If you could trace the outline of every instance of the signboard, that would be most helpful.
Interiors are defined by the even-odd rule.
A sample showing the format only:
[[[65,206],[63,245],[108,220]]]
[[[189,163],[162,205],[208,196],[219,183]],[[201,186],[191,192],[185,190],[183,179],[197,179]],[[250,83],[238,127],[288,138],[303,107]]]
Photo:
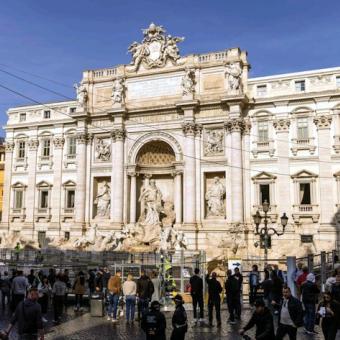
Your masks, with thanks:
[[[301,237],[301,242],[304,243],[313,243],[313,235],[300,235]]]
[[[240,259],[229,259],[228,262],[228,269],[232,270],[232,274],[234,274],[234,272],[235,268],[239,268],[240,272],[242,272],[242,260]]]

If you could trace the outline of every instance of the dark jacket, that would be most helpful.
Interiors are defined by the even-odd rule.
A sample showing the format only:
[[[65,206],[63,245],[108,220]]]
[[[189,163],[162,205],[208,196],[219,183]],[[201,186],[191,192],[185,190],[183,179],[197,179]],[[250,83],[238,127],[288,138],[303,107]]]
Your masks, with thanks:
[[[203,282],[202,278],[197,275],[193,275],[190,279],[191,292],[191,296],[192,295],[200,296],[203,295]]]
[[[165,332],[166,328],[166,320],[164,314],[163,314],[159,311],[154,311],[152,310],[143,315],[141,323],[141,327],[144,331],[146,334],[146,339],[149,340],[165,340],[166,338]]]
[[[267,307],[265,307],[264,311],[265,312],[260,314],[255,312],[253,314],[247,325],[244,328],[245,332],[246,331],[250,329],[255,325],[256,327],[256,339],[260,340],[271,340],[275,339],[274,329],[273,318],[271,314],[271,313]]]
[[[108,282],[111,276],[110,272],[103,272],[102,279],[103,287],[106,288],[107,288]]]
[[[272,280],[270,279],[265,279],[261,284],[261,286],[263,290],[263,294],[264,298],[269,299],[271,299],[271,292],[273,284]]]
[[[41,312],[41,307],[39,303],[28,299],[27,300],[20,302],[17,307],[11,319],[10,323],[13,325],[18,322],[18,332],[20,335],[25,334],[37,334],[38,330],[43,328]]]
[[[326,312],[326,315],[322,318],[322,322],[324,322],[327,320],[328,325],[330,321],[332,323],[334,322],[336,326],[337,329],[340,329],[340,303],[334,300],[326,304],[325,303],[323,300],[318,306],[317,312],[318,311],[320,310],[320,307],[327,307],[327,306],[331,309],[334,314],[335,315],[331,315],[331,314]],[[317,319],[320,319],[320,315],[321,314],[317,313]]]
[[[187,322],[187,315],[184,307],[182,306],[184,305],[177,305],[176,308],[172,318],[172,325],[174,329],[175,330],[181,333],[186,332],[187,332],[188,327]]]
[[[316,284],[312,282],[308,281],[306,281],[301,285],[302,295],[302,302],[305,304],[316,304],[318,300],[318,296],[320,292],[320,291]]]
[[[338,301],[340,304],[340,285],[334,284],[331,288],[331,295],[333,299],[334,300]]]
[[[243,278],[242,274],[240,273],[232,275],[233,276],[237,279],[240,289],[241,290],[242,290]]]
[[[146,299],[151,299],[152,296],[154,292],[154,286],[152,282],[148,276],[146,275],[142,275],[137,281],[137,296],[138,294],[139,298]]]
[[[226,293],[228,299],[234,297],[238,297],[240,293],[240,288],[238,280],[233,276],[229,276],[231,277],[228,277],[225,283],[225,287]]]
[[[288,311],[291,319],[295,325],[297,327],[301,327],[303,324],[303,311],[301,302],[296,298],[292,296],[291,296],[288,301]],[[281,310],[283,302],[282,300],[281,304],[280,309],[278,322],[280,322]]]
[[[217,278],[213,278],[209,279],[209,273],[206,277],[206,281],[208,285],[208,289],[209,299],[211,301],[216,301],[220,300],[220,293],[222,292],[222,288],[220,284],[216,279]]]
[[[272,280],[271,294],[271,298],[278,303],[279,303],[282,298],[282,292],[283,282],[278,277],[274,277]]]

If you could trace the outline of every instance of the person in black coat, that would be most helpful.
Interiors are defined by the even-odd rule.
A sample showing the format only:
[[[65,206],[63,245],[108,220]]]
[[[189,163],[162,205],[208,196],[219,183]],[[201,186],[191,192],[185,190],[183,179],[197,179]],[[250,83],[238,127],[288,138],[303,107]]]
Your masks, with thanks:
[[[200,319],[199,321],[202,322],[204,317],[204,313],[203,292],[203,281],[201,277],[199,276],[199,272],[200,272],[198,268],[195,268],[194,273],[195,273],[190,279],[191,294],[192,298],[193,310],[193,316],[196,324],[198,320],[197,315],[197,303],[199,306],[200,311],[199,315]]]
[[[235,324],[235,315],[240,308],[238,305],[240,302],[240,289],[239,282],[233,274],[232,276],[232,271],[228,269],[227,274],[227,279],[225,283],[225,288],[227,300],[227,304],[229,313],[229,320],[228,320],[231,324]]]
[[[177,294],[174,299],[175,305],[176,303],[176,308],[172,318],[172,323],[173,329],[170,340],[183,340],[185,339],[185,335],[188,329],[187,320],[187,315],[185,309],[183,305],[184,301],[181,295]]]
[[[340,327],[340,303],[335,300],[333,300],[330,293],[324,293],[323,297],[323,301],[321,301],[318,307],[317,318],[317,324],[319,324],[320,319],[322,319],[321,324],[322,331],[324,336],[326,340],[336,340],[337,331]]]
[[[220,284],[217,280],[217,275],[214,271],[211,275],[211,278],[209,278],[209,274],[207,274],[206,279],[206,281],[208,285],[208,300],[209,322],[209,326],[212,327],[213,325],[212,321],[213,319],[213,308],[215,307],[216,312],[217,326],[220,327],[221,325],[220,304],[220,293],[222,292],[222,288]]]
[[[256,334],[255,339],[260,340],[271,340],[275,339],[273,319],[272,315],[270,311],[265,305],[264,300],[256,300],[254,304],[256,309],[251,318],[245,327],[240,331],[240,335],[243,335],[246,331],[250,329],[254,326],[256,326]]]
[[[160,303],[157,301],[153,301],[149,310],[143,315],[141,323],[141,327],[146,334],[146,340],[166,340],[166,335],[165,333],[166,329],[166,319],[163,313],[160,312]]]

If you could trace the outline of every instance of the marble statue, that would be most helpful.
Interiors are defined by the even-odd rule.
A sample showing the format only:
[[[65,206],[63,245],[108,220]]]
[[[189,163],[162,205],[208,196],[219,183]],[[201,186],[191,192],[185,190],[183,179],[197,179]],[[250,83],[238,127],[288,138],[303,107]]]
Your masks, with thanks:
[[[1,243],[0,244],[0,248],[9,248],[13,249],[19,242],[21,250],[22,249],[39,249],[39,243],[36,241],[21,235],[12,231],[11,231],[4,233],[0,234]]]
[[[224,149],[223,142],[223,137],[224,133],[223,130],[208,130],[206,133],[207,139],[205,143],[205,154],[208,155],[212,155],[219,154],[223,153]]]
[[[103,141],[105,140],[101,138],[102,139],[98,139],[96,147],[96,159],[103,161],[109,161],[111,156],[111,151],[110,144]]]
[[[174,205],[173,202],[169,201],[165,201],[164,204],[163,208],[162,213],[163,216],[161,220],[163,227],[168,226],[173,226],[174,222],[175,222],[176,216],[174,209]]]
[[[124,83],[124,79],[120,78],[121,79],[116,79],[113,84],[112,95],[111,95],[113,103],[113,104],[118,103],[123,103],[124,101],[125,87]]]
[[[130,69],[128,66],[127,71],[137,71],[142,62],[146,68],[164,67],[169,59],[174,65],[177,64],[180,58],[179,51],[177,44],[185,39],[182,37],[173,37],[170,35],[165,35],[166,31],[162,26],[158,26],[153,23],[151,23],[149,27],[143,30],[144,37],[141,43],[136,42],[136,41],[131,44],[128,49],[132,56],[132,60],[130,64]]]
[[[154,179],[150,179],[148,186],[144,187],[139,198],[139,202],[141,202],[141,216],[146,216],[141,220],[140,220],[143,225],[156,225],[160,224],[160,213],[162,206],[162,196],[161,192],[157,186]]]
[[[80,83],[80,84],[75,83],[74,85],[74,89],[76,90],[78,104],[83,108],[86,108],[87,105],[88,95],[87,91],[84,85]]]
[[[235,256],[240,248],[245,248],[246,246],[246,242],[244,238],[244,229],[243,225],[239,223],[234,223],[236,224],[232,224],[227,232],[227,236],[223,237],[218,246],[218,248],[227,248],[231,250],[233,254]]]
[[[228,91],[232,94],[240,94],[242,89],[241,88],[241,78],[242,70],[239,62],[235,62],[226,65],[226,73],[228,85]]]
[[[97,206],[97,213],[96,217],[109,217],[110,211],[111,194],[111,190],[109,184],[105,180],[100,191],[97,195],[94,202]]]
[[[184,77],[183,75],[181,84],[182,88],[182,92],[184,96],[185,95],[193,94],[195,90],[195,74],[193,70],[187,69],[185,71]]]
[[[216,217],[223,216],[225,215],[224,202],[224,196],[226,192],[225,186],[220,182],[220,178],[218,177],[214,177],[214,182],[207,191],[205,197],[207,201],[208,208],[207,217]]]

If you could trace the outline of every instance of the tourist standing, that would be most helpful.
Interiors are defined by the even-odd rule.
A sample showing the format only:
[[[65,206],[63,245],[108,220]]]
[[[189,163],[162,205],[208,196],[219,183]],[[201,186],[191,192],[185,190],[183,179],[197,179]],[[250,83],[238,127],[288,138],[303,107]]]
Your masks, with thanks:
[[[103,284],[104,286],[103,279],[103,274],[101,270],[98,270],[95,277],[95,289],[96,293],[98,291],[103,292]]]
[[[108,321],[112,319],[112,322],[117,322],[117,315],[119,300],[122,290],[121,275],[121,271],[117,270],[115,275],[111,277],[108,283],[109,298],[108,317]]]
[[[54,317],[54,321],[56,324],[60,323],[61,318],[64,304],[64,300],[66,293],[67,288],[61,273],[60,273],[56,276],[56,280],[53,286],[52,291],[53,297]]]
[[[301,296],[301,286],[306,280],[307,276],[309,272],[307,265],[302,268],[302,274],[299,275],[296,281],[296,285],[298,290],[298,296]]]
[[[154,287],[152,282],[148,276],[146,274],[144,270],[141,271],[141,276],[137,281],[137,295],[139,299],[138,304],[138,318],[140,321],[141,315],[143,315],[148,309],[149,303],[154,292]]]
[[[300,261],[297,265],[297,266],[292,274],[292,282],[293,280],[295,287],[296,285],[296,290],[299,295],[299,290],[297,284],[297,280],[299,276],[303,273],[302,268],[303,270],[303,263],[301,262]]]
[[[337,332],[340,327],[340,303],[332,299],[330,292],[326,292],[323,296],[323,301],[319,304],[318,309],[318,318],[322,318],[321,325],[322,330],[325,340],[335,340],[336,338]]]
[[[37,303],[38,297],[38,292],[37,288],[33,287],[29,289],[28,295],[26,300],[19,303],[12,317],[9,325],[4,333],[7,337],[13,327],[17,322],[18,328],[19,339],[25,339],[34,340],[38,339],[38,335],[40,340],[44,340],[43,327],[41,313],[41,306]]]
[[[277,275],[277,276],[282,282],[283,283],[285,282],[284,277],[282,270],[280,270],[277,264],[274,264],[273,266],[273,270]]]
[[[185,309],[183,305],[184,303],[183,299],[181,295],[177,294],[174,299],[175,305],[175,311],[172,318],[172,322],[173,330],[171,336],[171,340],[183,340],[185,339],[185,335],[188,329],[187,319],[187,315]]]
[[[164,315],[160,310],[160,305],[158,301],[153,301],[151,304],[150,309],[142,316],[141,327],[146,334],[146,340],[166,340],[166,333],[165,335],[166,327],[166,319]]]
[[[107,267],[104,267],[102,275],[102,286],[104,295],[106,296],[107,286],[108,288],[108,282],[111,276],[111,274],[108,269]]]
[[[272,307],[271,303],[272,299],[271,293],[272,289],[272,280],[271,280],[269,271],[266,268],[264,271],[264,279],[261,283],[261,286],[263,290],[263,297],[266,307],[268,307],[271,311]]]
[[[206,279],[206,281],[208,285],[208,304],[209,322],[209,326],[212,327],[213,325],[213,309],[215,306],[217,325],[219,328],[221,325],[220,304],[221,299],[220,296],[222,289],[221,285],[217,280],[217,274],[214,272],[212,272],[211,277],[211,279],[208,273]]]
[[[3,311],[4,311],[6,303],[6,298],[7,300],[7,305],[10,305],[11,295],[11,284],[9,276],[7,271],[5,271],[3,276],[0,281],[1,300],[2,307]]]
[[[303,311],[301,302],[296,298],[292,296],[291,291],[289,287],[283,287],[283,299],[280,308],[279,314],[278,327],[276,335],[276,340],[282,340],[287,334],[290,340],[296,340],[297,328],[303,325]]]
[[[256,264],[252,266],[252,270],[249,275],[249,302],[252,306],[257,299],[257,291],[259,287],[260,279],[260,274],[258,270],[258,266]]]
[[[95,292],[96,286],[96,276],[95,271],[91,269],[91,270],[88,271],[88,287],[91,295]]]
[[[37,284],[36,282],[36,278],[33,268],[32,270],[31,268],[30,273],[31,274],[27,275],[27,279],[29,283],[30,286],[35,286],[36,288]]]
[[[12,291],[13,305],[13,310],[14,312],[19,303],[20,302],[25,299],[26,292],[29,286],[28,279],[24,276],[22,271],[17,271],[17,273],[12,282],[12,288],[11,286]]]
[[[195,323],[199,322],[203,322],[204,314],[204,310],[203,289],[203,280],[200,276],[200,271],[197,267],[196,269],[195,267],[194,274],[190,279],[191,294],[193,307],[193,315]],[[197,304],[199,307],[199,318],[198,320],[197,313]]]
[[[256,300],[254,303],[255,308],[256,308],[251,318],[245,327],[240,331],[240,335],[244,335],[245,332],[255,326],[256,326],[256,339],[267,340],[271,340],[275,339],[274,327],[273,318],[271,313],[269,309],[265,306],[265,302],[262,300]]]
[[[42,281],[40,281],[37,288],[38,290],[39,296],[38,303],[39,303],[41,307],[41,311],[43,318],[42,318],[44,322],[47,322],[46,316],[48,309],[48,304],[50,296],[51,290],[52,290],[47,278],[48,277],[43,277]]]
[[[75,294],[75,305],[76,303],[74,310],[77,311],[82,311],[82,304],[83,296],[85,293],[85,283],[86,281],[84,273],[81,270],[77,275],[73,285],[73,289]]]
[[[137,290],[137,286],[135,282],[134,283],[132,274],[128,274],[127,279],[124,283],[123,286],[123,293],[125,298],[126,304],[126,319],[127,323],[130,323],[134,322],[135,314],[136,296]]]
[[[271,291],[272,307],[273,305],[274,313],[275,315],[279,314],[279,311],[280,303],[282,299],[282,293],[283,283],[281,279],[277,276],[277,272],[273,271],[271,273],[271,278],[272,282]]]
[[[225,284],[225,288],[227,300],[227,304],[229,313],[229,317],[228,322],[232,324],[235,324],[235,316],[236,312],[241,308],[238,306],[240,302],[240,288],[239,283],[235,276],[231,274],[233,273],[232,272],[229,268],[229,270],[227,270],[227,278]]]
[[[54,270],[54,268],[50,268],[49,270],[48,281],[51,286],[52,288],[54,284],[56,280],[55,268]]]
[[[241,317],[241,301],[243,289],[243,277],[238,267],[237,266],[234,270],[234,274],[233,276],[237,279],[239,287],[239,291],[237,304],[235,314],[235,318],[239,320]]]
[[[69,270],[67,269],[65,269],[63,274],[62,275],[62,280],[65,284],[66,285],[66,289],[65,293],[64,302],[65,310],[66,310],[68,303],[68,292],[70,288],[71,290],[71,284],[69,276]]]
[[[315,277],[313,273],[308,273],[306,280],[301,286],[302,298],[302,302],[305,308],[305,321],[304,319],[305,332],[312,335],[317,333],[314,332],[315,316],[315,306],[318,301],[318,298],[320,291],[315,282]]]

